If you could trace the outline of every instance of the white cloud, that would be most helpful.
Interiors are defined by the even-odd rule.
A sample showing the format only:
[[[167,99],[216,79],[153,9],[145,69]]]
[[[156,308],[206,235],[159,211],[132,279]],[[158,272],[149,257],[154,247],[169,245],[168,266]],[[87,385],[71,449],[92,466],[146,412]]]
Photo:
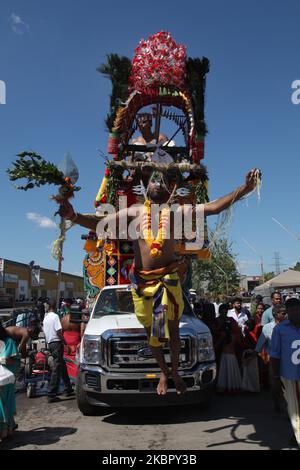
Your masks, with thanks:
[[[14,33],[22,35],[23,34],[30,29],[28,24],[22,20],[20,16],[14,13],[13,12],[10,16],[10,22],[11,28]]]
[[[43,216],[37,213],[28,212],[26,215],[27,219],[32,221],[36,223],[40,228],[47,228],[45,229],[52,228],[57,228],[57,226],[54,221],[49,218],[45,216]]]

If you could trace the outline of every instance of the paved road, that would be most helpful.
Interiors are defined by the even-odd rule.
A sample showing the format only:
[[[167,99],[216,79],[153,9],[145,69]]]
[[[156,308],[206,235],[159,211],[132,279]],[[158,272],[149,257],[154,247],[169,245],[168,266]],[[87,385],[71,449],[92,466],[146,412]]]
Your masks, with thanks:
[[[291,434],[290,426],[287,417],[273,413],[268,391],[257,395],[247,395],[232,397],[214,397],[210,410],[203,410],[194,406],[157,409],[139,409],[107,412],[101,416],[85,417],[78,411],[74,397],[62,398],[60,403],[48,404],[45,396],[29,399],[23,394],[17,394],[18,418],[19,428],[12,439],[0,444],[0,449],[58,449],[129,450],[134,449],[157,450],[193,450],[244,449],[289,449],[288,441]]]

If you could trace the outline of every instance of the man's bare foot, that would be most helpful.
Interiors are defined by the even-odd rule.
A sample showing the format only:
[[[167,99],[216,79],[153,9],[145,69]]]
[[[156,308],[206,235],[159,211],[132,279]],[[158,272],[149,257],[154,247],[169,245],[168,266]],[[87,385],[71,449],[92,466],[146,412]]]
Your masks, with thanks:
[[[177,393],[177,395],[182,395],[186,393],[187,389],[185,382],[179,374],[173,374],[172,377]]]
[[[165,395],[167,394],[168,384],[168,375],[163,372],[161,372],[161,374],[159,382],[157,388],[157,394],[160,395]]]

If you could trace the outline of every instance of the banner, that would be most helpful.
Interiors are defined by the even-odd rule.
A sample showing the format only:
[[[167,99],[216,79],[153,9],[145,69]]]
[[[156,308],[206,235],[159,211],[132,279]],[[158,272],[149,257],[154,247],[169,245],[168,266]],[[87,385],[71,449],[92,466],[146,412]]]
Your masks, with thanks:
[[[6,282],[13,283],[18,283],[18,275],[9,273],[5,273],[4,277],[4,281]]]
[[[31,273],[31,285],[32,287],[36,287],[40,285],[40,268],[32,268]]]

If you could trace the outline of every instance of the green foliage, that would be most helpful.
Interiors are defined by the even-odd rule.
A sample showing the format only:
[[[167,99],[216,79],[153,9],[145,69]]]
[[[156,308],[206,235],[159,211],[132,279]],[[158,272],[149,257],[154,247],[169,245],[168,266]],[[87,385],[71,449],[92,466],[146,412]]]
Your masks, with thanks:
[[[297,271],[300,271],[300,262],[298,261],[294,267],[290,269],[293,269]]]
[[[202,59],[198,58],[193,59],[189,57],[186,62],[187,78],[187,83],[192,99],[196,132],[201,135],[206,135],[207,131],[205,122],[204,117],[205,93],[206,79],[206,75],[209,71],[209,61],[205,56]]]
[[[112,84],[112,92],[110,98],[110,111],[106,119],[106,124],[110,132],[113,127],[117,109],[120,105],[126,101],[128,97],[128,82],[132,67],[130,59],[124,56],[120,56],[117,54],[108,54],[106,63],[100,65],[97,70],[111,80]]]
[[[275,278],[275,273],[273,272],[266,272],[268,273],[264,273],[264,282],[266,282],[273,278],[274,276]],[[300,266],[299,269],[300,271]]]
[[[7,172],[11,181],[16,181],[20,179],[27,179],[27,184],[22,186],[16,185],[16,188],[26,191],[35,187],[39,187],[46,184],[52,184],[61,186],[65,186],[65,175],[53,164],[44,160],[41,156],[34,152],[28,152],[24,151],[16,156],[20,157],[12,164],[12,168],[7,169]],[[72,190],[77,191],[81,188],[73,186]]]
[[[119,188],[120,182],[117,176],[117,172],[114,168],[110,167],[110,173],[108,177],[107,185],[106,189],[107,199],[107,203],[108,203],[116,207],[116,206],[118,199],[117,191]]]
[[[209,202],[209,198],[207,189],[204,181],[203,180],[198,182],[195,188],[195,193],[196,203],[199,204],[203,204]]]
[[[235,259],[236,255],[232,252],[231,243],[229,243],[227,239],[223,238],[216,241],[212,250],[212,256],[210,261],[203,261],[193,260],[192,275],[192,284],[194,289],[209,292],[213,295],[218,295],[227,294],[227,285],[228,287],[228,294],[230,295],[237,291],[239,286],[239,274],[237,270]]]

